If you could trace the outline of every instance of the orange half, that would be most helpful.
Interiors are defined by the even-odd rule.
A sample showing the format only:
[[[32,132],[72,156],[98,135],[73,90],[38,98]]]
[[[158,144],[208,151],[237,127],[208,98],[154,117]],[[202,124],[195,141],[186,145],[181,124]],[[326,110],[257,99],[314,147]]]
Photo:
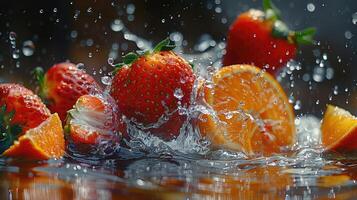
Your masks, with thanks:
[[[347,111],[341,108],[332,105],[328,105],[322,123],[321,127],[322,135],[322,143],[325,148],[330,151],[345,152],[357,151],[357,118]]]
[[[248,65],[234,65],[221,68],[213,77],[211,84],[205,84],[204,88],[204,101],[214,110],[216,117],[204,114],[198,124],[202,135],[211,139],[213,145],[234,150],[242,151],[249,155],[259,154],[260,155],[269,155],[273,153],[280,153],[286,147],[290,145],[294,142],[295,127],[294,122],[295,115],[286,95],[278,82],[269,74],[256,67]]]
[[[57,113],[51,115],[48,119],[43,122],[37,127],[29,130],[16,141],[15,141],[13,145],[2,154],[5,156],[10,157],[14,157],[26,159],[40,160],[44,160],[52,158],[59,158],[63,156],[65,151],[65,144],[64,135],[62,127],[62,123]]]

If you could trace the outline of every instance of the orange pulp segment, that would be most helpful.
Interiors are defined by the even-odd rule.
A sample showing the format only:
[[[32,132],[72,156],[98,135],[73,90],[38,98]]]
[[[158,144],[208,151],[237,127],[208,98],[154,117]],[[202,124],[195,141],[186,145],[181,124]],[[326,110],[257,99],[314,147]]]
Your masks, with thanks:
[[[324,147],[328,150],[343,152],[356,151],[357,149],[357,118],[347,111],[343,109],[336,106],[328,105],[323,119],[321,127],[322,137],[322,143]]]
[[[29,130],[16,141],[15,141],[13,145],[3,153],[4,156],[11,157],[15,157],[27,159],[40,160],[44,160],[52,158],[59,158],[63,156],[65,151],[65,144],[64,135],[62,127],[62,123],[57,113],[55,113],[35,128]]]
[[[290,145],[294,142],[295,127],[294,122],[295,115],[286,95],[280,85],[272,76],[258,68],[250,65],[234,65],[221,68],[212,78],[212,84],[205,84],[204,89],[204,101],[214,110],[216,117],[204,113],[198,124],[202,135],[211,139],[213,145],[234,150],[242,151],[249,155],[259,154],[260,155],[269,155],[273,153],[280,153],[283,148]]]

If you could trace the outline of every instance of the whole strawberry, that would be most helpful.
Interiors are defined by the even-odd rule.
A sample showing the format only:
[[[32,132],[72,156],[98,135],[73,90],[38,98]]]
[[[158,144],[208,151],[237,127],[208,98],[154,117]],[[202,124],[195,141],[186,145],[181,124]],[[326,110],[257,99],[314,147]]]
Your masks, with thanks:
[[[151,132],[151,133],[164,139],[172,139],[178,136],[181,127],[185,117],[178,114],[178,107],[188,107],[190,103],[190,98],[195,77],[193,73],[191,65],[181,57],[177,55],[171,50],[175,47],[168,38],[158,44],[152,51],[144,52],[142,56],[131,52],[125,56],[122,64],[119,64],[112,82],[111,90],[111,94],[118,106],[119,111],[127,118],[136,123],[139,127]]]
[[[36,127],[48,118],[51,114],[44,103],[41,100],[41,99],[30,90],[18,84],[0,84],[0,125],[1,129],[0,142],[0,153],[1,153],[13,144],[14,141],[28,130]]]
[[[79,97],[83,95],[97,92],[102,90],[101,88],[92,76],[91,76],[84,71],[80,69],[78,69],[76,65],[66,62],[68,63],[60,63],[53,66],[44,74],[42,68],[36,68],[36,73],[40,86],[40,91],[39,93],[41,97],[47,105],[51,112],[57,112],[63,123],[67,115],[67,111],[71,109]]]
[[[226,56],[224,56],[223,63],[226,66],[234,64],[252,64],[264,69],[273,74],[286,64],[291,59],[295,58],[298,46],[301,44],[313,44],[313,39],[312,38],[316,30],[313,28],[308,28],[302,31],[291,31],[288,28],[280,18],[280,11],[268,0],[263,0],[264,11],[256,10],[252,9],[238,16],[231,26],[227,38]]]

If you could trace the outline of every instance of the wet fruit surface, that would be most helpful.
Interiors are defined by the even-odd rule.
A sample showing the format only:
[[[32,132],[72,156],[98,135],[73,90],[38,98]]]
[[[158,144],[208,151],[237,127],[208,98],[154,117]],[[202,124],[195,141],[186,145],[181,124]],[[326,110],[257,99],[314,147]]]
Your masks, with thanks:
[[[272,76],[261,70],[253,66],[247,65],[233,65],[224,67],[214,74],[212,78],[212,83],[207,83],[204,87],[204,98],[207,103],[215,112],[217,119],[210,115],[204,115],[199,123],[200,125],[201,133],[209,137],[214,145],[226,147],[230,149],[242,151],[250,155],[257,154],[269,155],[269,154],[281,152],[282,148],[293,144],[295,136],[294,113],[285,93],[281,88],[279,84]]]

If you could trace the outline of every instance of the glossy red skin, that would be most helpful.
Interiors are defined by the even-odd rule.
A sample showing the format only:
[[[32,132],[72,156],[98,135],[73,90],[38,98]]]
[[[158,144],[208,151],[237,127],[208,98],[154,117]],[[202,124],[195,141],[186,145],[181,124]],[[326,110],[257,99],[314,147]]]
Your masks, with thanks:
[[[44,93],[45,97],[48,102],[48,107],[53,113],[57,112],[59,116],[63,123],[67,115],[67,111],[71,109],[79,97],[86,94],[90,94],[92,92],[97,92],[102,90],[101,88],[92,76],[77,68],[75,64],[69,63],[60,63],[53,66],[49,69],[45,75],[45,86]]]
[[[13,125],[16,124],[20,125],[22,129],[22,135],[28,130],[36,127],[48,118],[51,114],[44,103],[41,100],[41,99],[30,90],[21,85],[17,84],[0,84],[0,107],[6,104],[7,108],[7,112],[14,111],[16,112],[11,122]]]
[[[128,118],[135,118],[140,123],[146,125],[156,123],[159,119],[165,113],[165,109],[161,102],[164,102],[170,113],[173,112],[173,114],[167,122],[158,128],[150,129],[151,133],[164,139],[172,139],[178,135],[185,117],[178,115],[176,110],[178,106],[178,100],[174,95],[175,90],[179,88],[182,90],[184,96],[181,100],[181,105],[189,106],[192,89],[195,78],[191,67],[188,62],[171,51],[164,51],[140,57],[130,67],[125,66],[118,71],[113,80],[111,90],[111,94],[118,106],[120,112]]]
[[[295,58],[297,49],[296,45],[285,39],[277,38],[272,35],[272,22],[270,21],[264,20],[264,13],[257,10],[251,10],[238,16],[230,28],[227,39],[226,55],[224,56],[223,63],[226,66],[236,64],[252,64],[261,68],[267,65],[270,67],[265,70],[273,74],[286,64],[291,59]]]

